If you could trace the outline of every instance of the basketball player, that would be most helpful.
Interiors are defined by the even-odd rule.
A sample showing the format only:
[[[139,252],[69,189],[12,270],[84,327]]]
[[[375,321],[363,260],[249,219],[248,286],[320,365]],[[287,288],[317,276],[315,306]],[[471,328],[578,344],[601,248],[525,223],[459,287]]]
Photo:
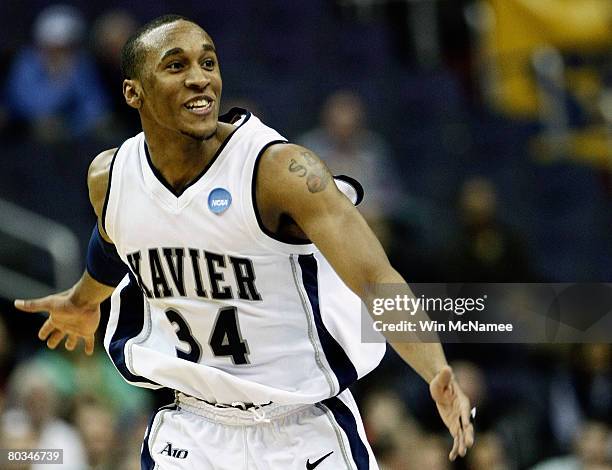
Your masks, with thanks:
[[[133,385],[152,388],[168,387],[176,391],[176,403],[154,412],[142,448],[142,469],[377,469],[355,402],[346,387],[379,365],[385,345],[360,343],[360,307],[365,285],[405,283],[390,265],[378,241],[351,202],[338,188],[347,184],[334,181],[324,164],[309,150],[292,144],[245,110],[235,109],[219,117],[222,83],[214,42],[202,28],[184,17],[166,16],[147,24],[126,43],[123,52],[123,94],[128,105],[138,110],[144,132],[95,157],[88,176],[91,203],[98,217],[88,251],[87,268],[80,280],[68,291],[36,300],[15,300],[16,307],[28,312],[47,311],[51,313],[38,334],[52,350],[65,339],[65,348],[73,351],[82,338],[87,353],[92,354],[100,303],[111,296],[109,318],[104,344],[119,372]],[[439,344],[393,343],[393,347],[428,383],[441,417],[455,440],[449,458],[463,456],[474,441],[469,402],[454,379]]]

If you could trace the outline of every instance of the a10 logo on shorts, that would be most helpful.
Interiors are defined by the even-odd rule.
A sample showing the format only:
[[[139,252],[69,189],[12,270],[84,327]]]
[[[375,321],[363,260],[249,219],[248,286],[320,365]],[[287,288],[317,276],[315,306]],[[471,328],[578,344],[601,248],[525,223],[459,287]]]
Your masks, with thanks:
[[[183,459],[187,458],[188,454],[188,449],[181,449],[171,446],[173,445],[169,441],[159,454],[179,459]]]

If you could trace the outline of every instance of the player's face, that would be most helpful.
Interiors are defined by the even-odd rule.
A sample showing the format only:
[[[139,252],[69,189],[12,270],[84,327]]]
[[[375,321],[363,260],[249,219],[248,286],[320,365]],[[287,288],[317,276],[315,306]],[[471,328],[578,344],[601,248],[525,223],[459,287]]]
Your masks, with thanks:
[[[177,131],[184,135],[200,140],[208,139],[215,134],[218,120],[222,83],[218,62],[214,46],[209,36],[197,25],[183,20],[158,27],[142,38],[146,53],[142,73],[143,100],[141,110],[142,117],[164,128]]]

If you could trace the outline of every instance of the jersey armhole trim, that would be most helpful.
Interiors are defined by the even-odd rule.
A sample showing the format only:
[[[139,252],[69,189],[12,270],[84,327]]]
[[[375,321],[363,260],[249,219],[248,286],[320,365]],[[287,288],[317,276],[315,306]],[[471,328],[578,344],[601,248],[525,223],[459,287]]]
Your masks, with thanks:
[[[298,238],[288,237],[284,239],[278,236],[266,228],[262,221],[256,199],[256,187],[257,177],[259,169],[259,165],[261,158],[266,150],[271,146],[277,144],[286,144],[289,142],[285,140],[274,140],[265,144],[256,157],[252,175],[251,190],[252,203],[255,216],[259,227],[262,232],[269,237],[279,242],[290,245],[308,245],[313,243],[308,240],[303,240]]]
[[[334,180],[338,181],[342,181],[351,187],[355,191],[356,195],[356,201],[352,201],[355,206],[358,206],[362,201],[364,197],[364,190],[363,186],[359,181],[354,178],[347,175],[339,174],[341,175],[333,175]]]
[[[109,170],[108,183],[106,191],[105,198],[103,206],[101,222],[102,222],[102,227],[105,233],[109,234],[108,233],[106,225],[106,217],[111,188],[112,177],[113,169],[116,157],[123,145],[122,143],[117,149],[114,154],[112,158]]]

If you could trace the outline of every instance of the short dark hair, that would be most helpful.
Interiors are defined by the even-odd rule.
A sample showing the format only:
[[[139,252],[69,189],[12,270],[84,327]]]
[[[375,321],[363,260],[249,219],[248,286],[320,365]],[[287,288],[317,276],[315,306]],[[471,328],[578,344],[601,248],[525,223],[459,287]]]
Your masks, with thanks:
[[[160,26],[178,21],[185,21],[193,23],[197,25],[194,21],[184,16],[172,14],[162,16],[158,17],[147,23],[138,29],[126,42],[121,51],[121,71],[124,79],[140,78],[140,74],[144,57],[144,51],[141,42],[141,38],[148,33]]]

